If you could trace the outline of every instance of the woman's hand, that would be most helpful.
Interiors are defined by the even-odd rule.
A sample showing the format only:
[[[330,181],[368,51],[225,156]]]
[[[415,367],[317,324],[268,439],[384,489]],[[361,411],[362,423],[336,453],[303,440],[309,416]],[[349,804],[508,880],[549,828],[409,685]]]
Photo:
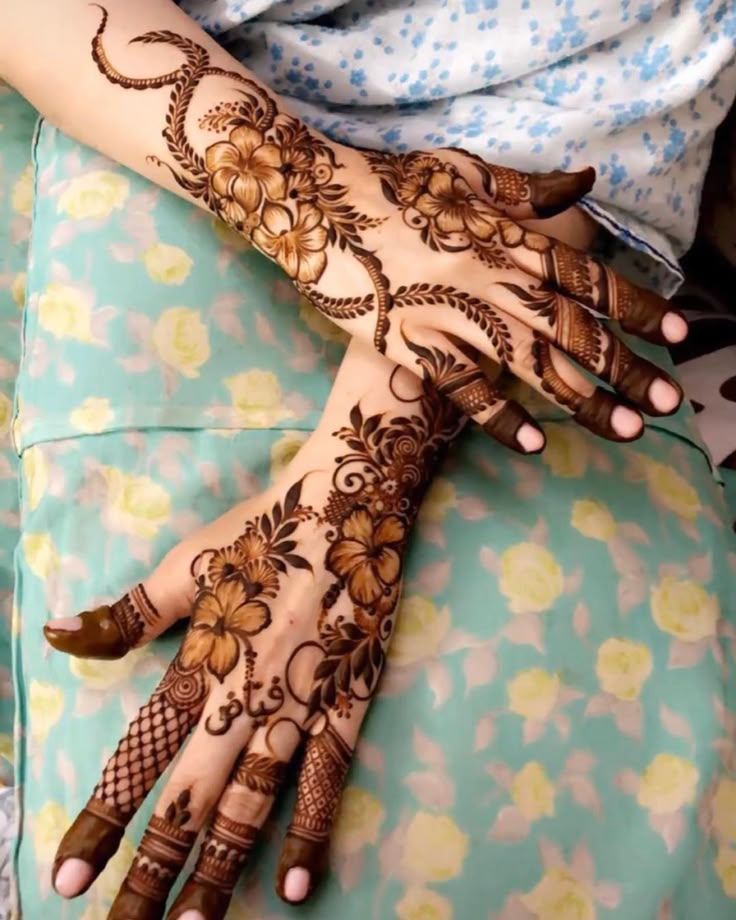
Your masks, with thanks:
[[[178,654],[108,762],[89,801],[63,839],[55,862],[54,883],[58,893],[71,898],[87,888],[117,849],[126,826],[191,732],[192,737],[174,766],[111,914],[113,920],[149,920],[163,916],[167,897],[201,829],[214,812],[194,870],[168,915],[172,919],[194,909],[206,920],[220,920],[297,749],[306,738],[295,809],[278,867],[277,890],[286,900],[301,901],[309,895],[326,869],[327,843],[360,726],[379,679],[393,626],[406,548],[421,496],[446,445],[462,425],[452,406],[405,371],[354,344],[340,372],[322,424],[274,488],[237,507],[174,549],[151,577],[113,604],[46,627],[46,638],[58,649],[84,657],[115,658],[148,641],[191,611],[191,621]]]
[[[632,439],[644,429],[638,409],[657,416],[675,411],[682,397],[678,386],[654,365],[632,353],[588,308],[619,321],[623,329],[654,342],[677,342],[686,336],[686,323],[661,297],[635,287],[592,258],[517,222],[564,212],[592,188],[594,171],[533,176],[491,165],[458,149],[394,154],[361,151],[335,144],[288,113],[281,102],[169,0],[106,0],[103,6],[30,0],[0,13],[0,32],[13,37],[4,50],[3,75],[64,130],[221,217],[277,263],[326,316],[397,363],[428,379],[495,438],[520,451],[541,450],[544,438],[531,419],[478,367],[478,353],[525,381],[594,432],[611,439]],[[596,386],[580,369],[611,385],[612,391]]]
[[[155,159],[189,195],[201,201],[278,264],[323,314],[397,363],[421,373],[498,440],[518,450],[541,449],[544,439],[523,410],[507,400],[473,360],[479,352],[525,381],[600,436],[625,440],[640,435],[643,421],[627,408],[627,402],[652,415],[666,414],[677,408],[682,397],[678,386],[651,363],[633,354],[589,309],[619,320],[623,329],[659,343],[685,336],[685,323],[659,296],[637,289],[591,257],[524,227],[515,220],[551,216],[569,207],[593,187],[594,171],[533,176],[494,166],[457,149],[398,154],[358,151],[334,144],[282,111],[262,85],[238,72],[213,65],[210,53],[194,40],[168,32],[153,32],[134,38],[135,42],[176,47],[181,62],[175,70],[141,79],[124,75],[109,57],[105,46],[106,12],[91,47],[94,59],[105,80],[123,88],[164,93],[170,102],[162,129],[169,156]],[[204,90],[216,99],[199,118],[200,135],[194,138],[187,122],[196,96]],[[589,382],[572,362],[613,386],[616,395]]]

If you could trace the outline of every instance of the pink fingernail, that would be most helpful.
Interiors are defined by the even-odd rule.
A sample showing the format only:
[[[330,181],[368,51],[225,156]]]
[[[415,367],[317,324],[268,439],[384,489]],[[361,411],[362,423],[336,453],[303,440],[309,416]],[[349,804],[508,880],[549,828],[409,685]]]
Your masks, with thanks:
[[[46,624],[47,628],[57,631],[69,632],[78,631],[82,626],[82,619],[78,616],[55,619]]]
[[[525,423],[519,429],[516,435],[517,440],[521,447],[527,452],[531,453],[540,451],[543,447],[545,443],[544,434],[529,423]]]
[[[91,882],[93,875],[93,867],[85,861],[77,858],[69,858],[63,862],[54,879],[54,887],[57,893],[63,897],[68,898],[74,897],[86,888]]]
[[[289,870],[286,875],[284,883],[284,895],[286,899],[291,902],[296,903],[303,901],[307,896],[309,890],[310,876],[309,872],[305,868],[297,867]]]
[[[624,406],[617,406],[613,411],[611,415],[611,425],[618,435],[625,438],[630,438],[636,436],[642,427],[642,420],[638,414]]]
[[[197,910],[190,909],[185,912],[178,917],[177,920],[205,920],[204,916]]]
[[[676,388],[666,381],[662,379],[655,379],[649,389],[649,398],[654,407],[662,412],[671,412],[676,409],[680,402],[680,395]]]
[[[686,322],[680,314],[674,312],[670,312],[665,315],[662,320],[661,327],[662,332],[668,341],[674,343],[678,343],[684,340],[688,333],[688,327]]]

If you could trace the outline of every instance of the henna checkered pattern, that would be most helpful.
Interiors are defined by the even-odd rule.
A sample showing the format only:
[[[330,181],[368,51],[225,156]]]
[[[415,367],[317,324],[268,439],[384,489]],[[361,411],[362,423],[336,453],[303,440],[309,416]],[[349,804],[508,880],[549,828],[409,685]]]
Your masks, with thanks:
[[[297,799],[293,820],[289,828],[289,834],[319,843],[328,837],[340,799],[344,782],[350,763],[351,751],[335,730],[329,725],[322,733],[310,739],[306,746],[304,761],[300,775]]]
[[[91,797],[100,800],[107,806],[116,810],[127,821],[140,806],[150,790],[175,756],[201,713],[206,693],[204,682],[192,676],[177,674],[174,663],[151,699],[142,707],[104,769],[102,776]],[[182,705],[185,699],[189,705]]]

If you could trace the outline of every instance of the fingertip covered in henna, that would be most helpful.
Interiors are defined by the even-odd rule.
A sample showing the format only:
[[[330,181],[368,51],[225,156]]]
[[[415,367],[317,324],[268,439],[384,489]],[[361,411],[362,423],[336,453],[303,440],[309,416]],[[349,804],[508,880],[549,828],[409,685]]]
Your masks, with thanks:
[[[49,644],[58,651],[78,657],[106,660],[120,659],[129,651],[129,645],[110,606],[104,605],[94,610],[83,613],[78,617],[68,618],[59,622],[52,621],[44,625],[43,629],[45,637]],[[70,625],[77,620],[78,624]]]
[[[689,330],[687,321],[680,311],[675,310],[671,310],[662,318],[661,329],[662,334],[667,342],[671,344],[678,344],[683,341],[687,337]]]
[[[565,172],[557,170],[543,174],[534,174],[530,178],[531,203],[537,216],[542,219],[552,217],[568,209],[578,203],[593,187],[596,177],[596,170],[592,167],[587,167],[577,172]]]
[[[275,891],[281,899],[287,903],[294,904],[301,903],[309,899],[319,884],[327,869],[327,841],[310,841],[287,833],[277,871]]]
[[[231,898],[230,891],[219,890],[210,885],[206,885],[188,878],[167,914],[167,920],[223,920],[227,913]]]
[[[533,454],[542,452],[546,442],[545,435],[526,411],[516,403],[509,401],[494,415],[482,425],[483,431],[504,445],[519,453],[526,454]]]
[[[118,848],[124,832],[122,827],[109,822],[85,808],[77,817],[60,842],[52,868],[52,884],[57,893],[66,898],[73,898],[85,893],[94,880],[105,867]]]
[[[94,878],[94,869],[87,861],[72,857],[63,861],[56,870],[53,877],[53,885],[56,893],[68,900],[81,894],[88,889]]]

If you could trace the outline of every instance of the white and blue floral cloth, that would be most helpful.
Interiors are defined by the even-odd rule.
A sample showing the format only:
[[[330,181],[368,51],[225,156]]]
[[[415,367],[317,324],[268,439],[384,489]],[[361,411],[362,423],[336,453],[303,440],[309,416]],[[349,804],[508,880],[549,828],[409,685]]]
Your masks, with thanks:
[[[535,171],[593,164],[599,177],[586,209],[623,244],[622,253],[633,269],[632,249],[644,255],[635,262],[665,294],[671,294],[682,279],[677,260],[691,244],[695,231],[700,194],[711,151],[713,131],[725,116],[736,92],[736,4],[731,0],[180,0],[180,5],[271,88],[292,100],[294,111],[332,137],[355,145],[400,150],[459,145],[499,164]]]

